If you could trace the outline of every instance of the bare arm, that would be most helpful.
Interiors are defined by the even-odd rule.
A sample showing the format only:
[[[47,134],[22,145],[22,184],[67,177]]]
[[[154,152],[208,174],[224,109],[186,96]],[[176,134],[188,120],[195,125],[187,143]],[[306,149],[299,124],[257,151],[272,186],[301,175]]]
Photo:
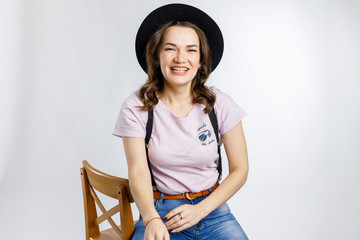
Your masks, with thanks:
[[[208,214],[224,203],[234,195],[245,183],[247,179],[248,171],[248,160],[246,144],[242,126],[241,122],[233,128],[222,136],[222,140],[224,144],[229,164],[229,174],[224,180],[218,188],[207,198],[203,202],[199,203],[204,210],[206,214]]]
[[[215,191],[204,200],[196,205],[183,205],[169,212],[167,216],[169,219],[180,212],[183,220],[179,222],[179,218],[173,218],[165,224],[172,229],[174,229],[174,232],[178,232],[192,226],[228,200],[244,185],[247,179],[248,171],[248,161],[246,144],[242,126],[241,122],[233,128],[221,136],[224,144],[229,164],[229,174]]]
[[[153,194],[150,171],[149,170],[146,157],[145,146],[144,138],[137,138],[123,137],[123,143],[127,160],[128,168],[128,172],[130,187],[136,204],[143,218],[144,224],[145,224],[151,219],[159,216],[154,206],[153,199]],[[167,230],[166,230],[165,226],[161,221],[157,219],[150,222],[146,229],[145,235],[145,239],[169,239]]]

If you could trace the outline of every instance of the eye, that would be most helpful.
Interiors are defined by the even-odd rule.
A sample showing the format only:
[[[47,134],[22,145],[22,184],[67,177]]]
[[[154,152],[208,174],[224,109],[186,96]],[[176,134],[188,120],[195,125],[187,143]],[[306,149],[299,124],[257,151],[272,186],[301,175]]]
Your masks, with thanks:
[[[192,52],[197,52],[197,49],[190,49],[187,51]]]
[[[165,51],[175,51],[175,48],[165,48]]]

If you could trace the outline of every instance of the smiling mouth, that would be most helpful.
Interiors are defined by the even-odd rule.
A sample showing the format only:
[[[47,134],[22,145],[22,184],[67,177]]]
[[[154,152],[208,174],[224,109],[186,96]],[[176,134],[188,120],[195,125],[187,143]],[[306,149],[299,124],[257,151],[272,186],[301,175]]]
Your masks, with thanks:
[[[188,71],[189,69],[190,68],[182,67],[172,67],[170,68],[172,72],[180,73],[184,73]]]

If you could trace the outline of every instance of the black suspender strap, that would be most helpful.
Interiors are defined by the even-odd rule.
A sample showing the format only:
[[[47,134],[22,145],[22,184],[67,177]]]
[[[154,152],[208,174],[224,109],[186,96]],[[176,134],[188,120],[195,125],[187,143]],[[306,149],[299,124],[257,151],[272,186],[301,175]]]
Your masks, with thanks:
[[[150,173],[151,174],[152,186],[156,186],[156,183],[153,175],[150,161],[148,155],[148,145],[151,137],[153,125],[153,110],[150,110],[148,113],[148,120],[146,126],[146,130],[145,145],[147,161]]]
[[[146,126],[146,133],[145,142],[147,146],[149,142],[151,137],[153,125],[153,110],[149,110],[151,111],[148,111],[148,120]]]
[[[219,175],[218,180],[220,181],[222,173],[222,164],[221,151],[219,137],[219,132],[217,118],[214,109],[214,107],[210,113],[209,112],[209,117],[216,136],[217,143],[218,147],[218,158],[219,156],[218,163],[218,171]]]
[[[153,110],[148,111],[148,120],[146,126],[146,134],[145,141],[146,155],[150,173],[151,174],[152,184],[153,186],[157,186],[152,172],[151,165],[148,155],[148,145],[151,137],[153,125]],[[220,146],[218,125],[217,118],[215,113],[214,108],[213,108],[209,115],[210,120],[215,133],[218,147],[218,158],[219,156],[218,163],[218,171],[219,175],[218,180],[220,180],[222,173],[221,149]]]

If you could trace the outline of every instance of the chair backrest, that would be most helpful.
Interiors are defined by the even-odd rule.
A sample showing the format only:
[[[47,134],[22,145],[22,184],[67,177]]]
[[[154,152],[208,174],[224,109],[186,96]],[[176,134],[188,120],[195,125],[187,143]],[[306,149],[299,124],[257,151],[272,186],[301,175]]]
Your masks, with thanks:
[[[117,177],[109,175],[98,170],[93,167],[85,160],[83,162],[83,168],[81,168],[81,174],[84,203],[86,239],[90,239],[90,238],[100,234],[99,225],[103,221],[107,220],[120,239],[124,239],[127,240],[131,238],[134,230],[134,223],[130,203],[134,202],[129,186],[129,183],[127,179]],[[118,200],[119,204],[107,211],[94,190],[94,189],[105,195]],[[116,224],[111,217],[120,211],[120,229]],[[103,214],[99,217],[96,210],[95,202]]]

